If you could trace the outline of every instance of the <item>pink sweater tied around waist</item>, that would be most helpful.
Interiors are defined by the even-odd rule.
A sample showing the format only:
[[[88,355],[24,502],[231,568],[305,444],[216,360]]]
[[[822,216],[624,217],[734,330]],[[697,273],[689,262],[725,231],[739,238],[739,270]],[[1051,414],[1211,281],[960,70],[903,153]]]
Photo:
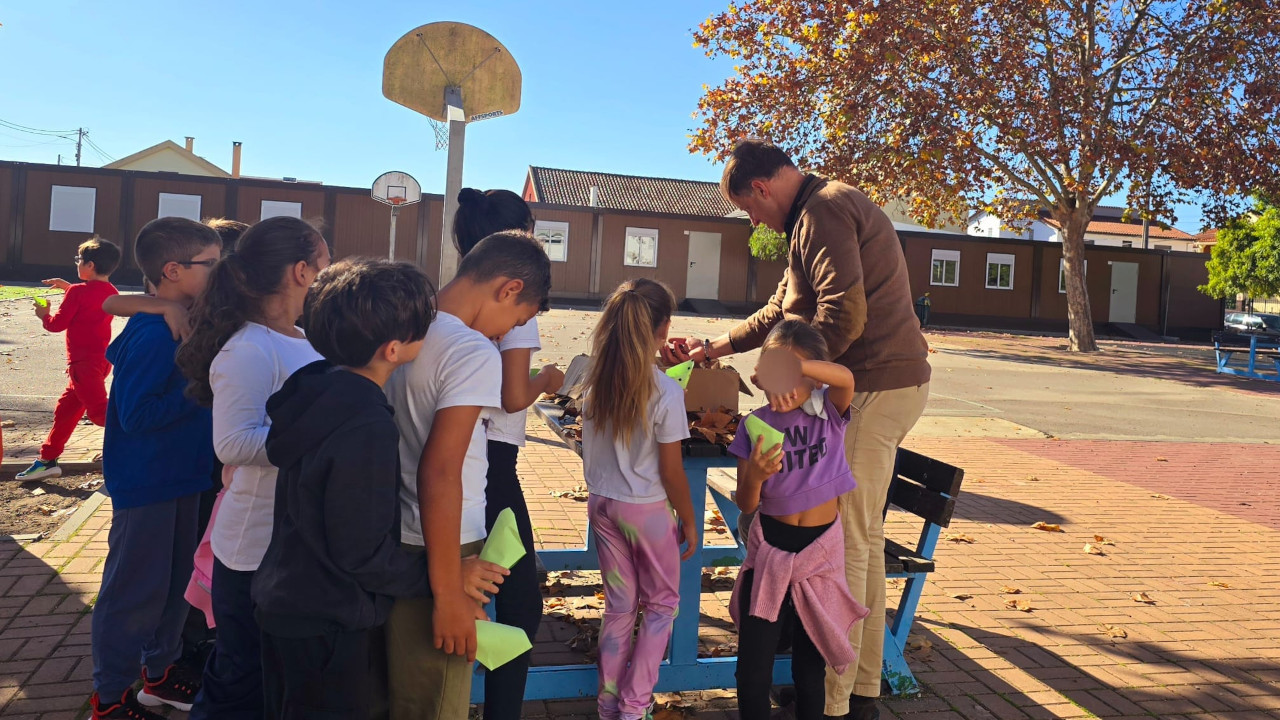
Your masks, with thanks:
[[[844,575],[845,547],[841,525],[838,519],[819,538],[799,553],[789,553],[766,543],[759,521],[752,523],[747,544],[747,553],[732,594],[729,610],[735,625],[739,624],[739,594],[743,577],[748,569],[755,569],[749,614],[771,622],[775,622],[786,595],[789,590],[799,619],[828,665],[840,674],[857,659],[848,639],[853,624],[867,616],[870,612],[851,595]]]

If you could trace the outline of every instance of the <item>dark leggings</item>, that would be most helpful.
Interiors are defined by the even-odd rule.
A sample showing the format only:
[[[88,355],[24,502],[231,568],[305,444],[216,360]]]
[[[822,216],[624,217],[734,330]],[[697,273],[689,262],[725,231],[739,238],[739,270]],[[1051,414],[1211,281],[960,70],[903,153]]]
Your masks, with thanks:
[[[488,441],[489,465],[486,490],[486,529],[491,530],[499,513],[509,506],[515,515],[520,536],[527,554],[511,568],[494,600],[497,621],[523,629],[533,642],[542,617],[542,598],[538,583],[533,535],[529,514],[516,471],[519,447],[504,442]],[[484,720],[518,720],[521,716],[525,688],[531,657],[531,651],[488,673],[485,678]]]
[[[771,715],[769,694],[772,685],[775,655],[789,644],[792,650],[792,675],[796,693],[795,717],[799,720],[819,720],[823,719],[825,686],[825,662],[800,621],[789,591],[785,597],[776,620],[771,622],[749,615],[755,570],[749,570],[744,573],[739,594],[739,648],[736,674],[740,720],[767,720]],[[784,524],[769,516],[758,515],[765,541],[781,550],[796,553],[807,547],[829,528],[830,524],[818,527],[798,527]]]

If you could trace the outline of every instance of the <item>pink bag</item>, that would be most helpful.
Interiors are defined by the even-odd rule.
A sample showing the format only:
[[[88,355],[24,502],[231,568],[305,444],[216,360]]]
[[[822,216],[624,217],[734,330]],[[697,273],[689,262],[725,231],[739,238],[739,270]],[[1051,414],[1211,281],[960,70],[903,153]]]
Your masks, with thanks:
[[[234,467],[227,466],[223,468],[222,479],[223,488],[219,492],[212,509],[210,519],[204,535],[194,555],[194,569],[184,596],[191,606],[204,612],[208,628],[216,628],[212,605],[211,593],[212,587],[212,575],[214,564],[214,555],[211,545],[211,537],[219,508],[232,477]]]

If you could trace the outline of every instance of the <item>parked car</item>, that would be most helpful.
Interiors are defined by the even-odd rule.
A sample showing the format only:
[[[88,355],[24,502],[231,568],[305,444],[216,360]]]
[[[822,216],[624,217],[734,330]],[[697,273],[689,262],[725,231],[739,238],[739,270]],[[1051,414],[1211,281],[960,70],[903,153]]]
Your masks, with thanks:
[[[1274,314],[1233,312],[1225,314],[1224,325],[1226,330],[1240,333],[1259,334],[1273,336],[1280,336],[1280,315]]]

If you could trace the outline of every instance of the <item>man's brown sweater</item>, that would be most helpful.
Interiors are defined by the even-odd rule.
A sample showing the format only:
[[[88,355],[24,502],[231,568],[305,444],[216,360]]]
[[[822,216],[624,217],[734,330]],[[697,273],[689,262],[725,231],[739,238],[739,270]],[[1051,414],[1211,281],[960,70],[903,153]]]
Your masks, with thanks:
[[[787,230],[789,239],[788,268],[769,303],[729,333],[735,351],[742,352],[759,347],[772,327],[785,318],[799,318],[812,324],[825,337],[833,360],[853,371],[857,392],[872,392],[917,386],[928,382],[931,375],[927,345],[914,312],[905,259],[895,230],[889,217],[862,192],[842,183],[809,176],[795,201]]]

